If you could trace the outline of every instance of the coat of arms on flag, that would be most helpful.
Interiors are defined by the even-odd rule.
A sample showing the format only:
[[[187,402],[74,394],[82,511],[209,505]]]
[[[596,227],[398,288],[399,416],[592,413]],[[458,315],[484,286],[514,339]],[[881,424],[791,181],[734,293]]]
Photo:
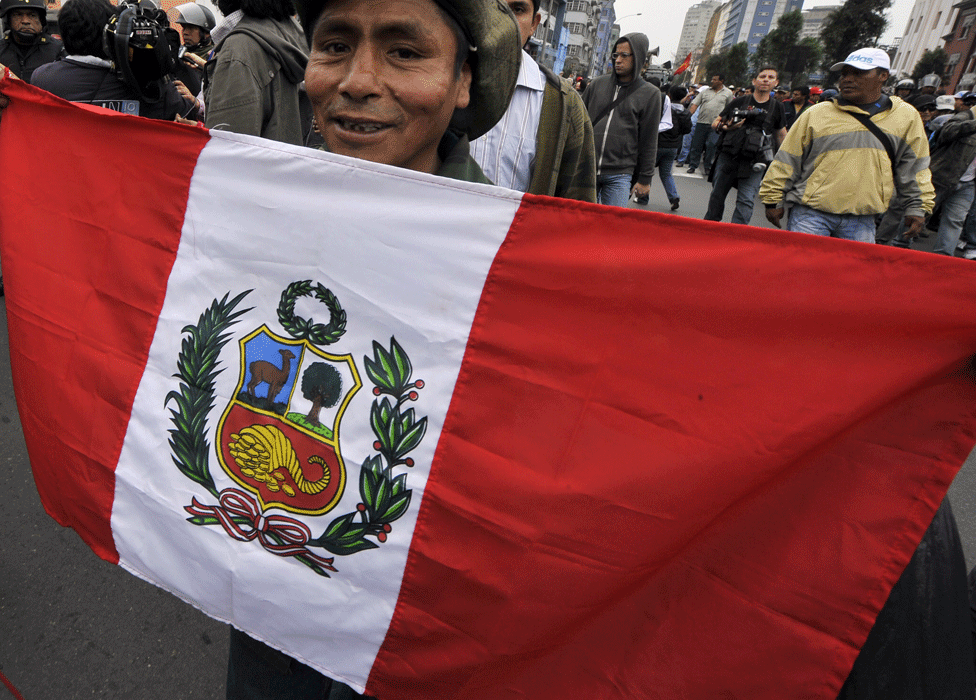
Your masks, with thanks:
[[[315,552],[318,547],[338,556],[375,548],[386,540],[394,522],[406,512],[412,498],[405,473],[394,473],[394,469],[414,466],[409,454],[422,441],[428,420],[403,404],[417,400],[424,380],[412,380],[412,363],[393,337],[388,350],[374,341],[372,358],[362,358],[375,395],[370,417],[377,453],[366,458],[359,473],[360,502],[354,511],[333,519],[317,538],[304,521],[272,511],[315,517],[327,514],[337,506],[346,486],[347,470],[340,448],[340,422],[351,399],[363,386],[353,355],[325,351],[345,333],[346,315],[334,293],[322,285],[307,280],[290,284],[283,292],[277,311],[279,323],[292,338],[280,336],[264,324],[239,337],[239,374],[236,391],[219,418],[213,456],[206,437],[207,417],[214,404],[214,387],[223,349],[233,335],[227,332],[251,309],[237,309],[250,290],[229,299],[227,294],[202,313],[197,324],[186,327],[177,369],[180,386],[167,395],[174,427],[170,430],[173,459],[180,471],[219,500],[217,504],[203,504],[195,496],[186,508],[191,524],[223,527],[229,536],[241,541],[258,540],[267,551],[280,556],[292,556],[322,576],[335,571],[334,559]],[[312,294],[330,310],[328,325],[295,316],[295,300]],[[218,490],[210,469],[212,455],[235,485]]]

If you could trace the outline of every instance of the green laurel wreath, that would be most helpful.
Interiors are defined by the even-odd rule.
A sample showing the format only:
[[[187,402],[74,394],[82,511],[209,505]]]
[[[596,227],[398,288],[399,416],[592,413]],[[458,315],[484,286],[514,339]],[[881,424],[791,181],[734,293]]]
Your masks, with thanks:
[[[306,546],[323,548],[333,554],[345,556],[380,546],[366,537],[385,542],[394,522],[408,511],[412,495],[406,484],[407,473],[394,475],[393,468],[400,466],[414,467],[414,460],[406,455],[420,444],[426,432],[428,417],[417,417],[414,408],[401,409],[406,402],[417,400],[425,382],[420,379],[412,381],[412,363],[394,337],[388,350],[373,340],[373,359],[363,356],[366,372],[373,384],[374,399],[370,416],[371,427],[376,438],[373,447],[379,454],[368,456],[361,467],[359,485],[361,500],[355,511],[334,519],[320,536],[309,541]],[[169,443],[174,463],[184,476],[201,485],[216,498],[221,497],[209,469],[210,445],[206,438],[208,416],[214,405],[214,392],[219,354],[231,337],[226,330],[252,309],[234,310],[251,289],[229,300],[229,292],[200,315],[198,323],[181,329],[185,334],[174,377],[180,380],[179,390],[167,393],[164,406],[174,401],[176,405],[170,409],[172,424]],[[299,318],[292,328],[302,327],[309,341],[316,345],[336,342],[328,339],[319,344],[312,336],[339,339],[345,330],[345,314],[330,291],[318,283],[315,296],[329,307],[332,317],[329,327]],[[312,291],[311,281],[293,283],[283,292],[278,314],[294,319],[294,300]],[[321,576],[329,577],[328,573],[307,557],[294,557]],[[203,526],[220,524],[214,517],[193,517],[188,522]],[[235,523],[246,524],[246,518],[234,517]]]
[[[278,319],[285,331],[298,340],[307,340],[318,347],[335,343],[345,332],[346,314],[333,293],[319,282],[313,288],[311,279],[291,283],[282,293],[277,311]],[[330,312],[330,321],[328,325],[313,323],[313,319],[304,319],[295,315],[295,303],[298,298],[313,295],[313,290],[316,298],[327,306]]]
[[[420,444],[427,429],[427,417],[417,418],[414,409],[401,410],[405,402],[418,400],[418,390],[424,387],[424,380],[411,381],[412,366],[408,356],[393,336],[388,350],[373,340],[374,359],[364,356],[365,369],[374,386],[373,394],[384,398],[374,400],[371,410],[371,426],[376,438],[373,447],[380,453],[366,458],[360,472],[359,488],[361,500],[356,510],[334,519],[322,534],[309,542],[309,546],[319,546],[336,555],[346,555],[380,546],[366,537],[374,536],[380,543],[385,542],[394,522],[408,510],[413,491],[406,487],[407,473],[394,476],[393,469],[401,465],[412,467],[415,460],[405,456]]]
[[[185,476],[202,486],[215,497],[220,496],[209,470],[209,457],[210,445],[206,439],[207,417],[214,405],[214,390],[216,377],[222,370],[217,370],[217,361],[221,350],[231,337],[225,331],[251,309],[234,310],[240,301],[253,290],[246,290],[228,302],[229,293],[219,300],[214,299],[209,309],[202,313],[196,326],[188,325],[181,330],[185,334],[177,364],[177,372],[174,376],[180,380],[179,391],[170,391],[165,398],[164,407],[174,400],[177,407],[169,409],[174,427],[168,431],[170,435],[169,443],[174,463]]]

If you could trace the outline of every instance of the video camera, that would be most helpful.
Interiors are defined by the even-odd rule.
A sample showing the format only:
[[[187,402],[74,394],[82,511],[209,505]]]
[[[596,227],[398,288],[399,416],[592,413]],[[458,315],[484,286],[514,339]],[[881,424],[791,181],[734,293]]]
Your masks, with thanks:
[[[122,80],[137,93],[144,102],[153,103],[162,99],[164,78],[173,70],[180,46],[179,34],[171,28],[165,12],[153,4],[152,0],[129,2],[123,0],[103,30],[103,48]]]
[[[730,120],[733,123],[744,120],[751,117],[761,117],[765,118],[766,113],[764,109],[758,108],[746,109],[740,108],[736,108],[731,111]]]

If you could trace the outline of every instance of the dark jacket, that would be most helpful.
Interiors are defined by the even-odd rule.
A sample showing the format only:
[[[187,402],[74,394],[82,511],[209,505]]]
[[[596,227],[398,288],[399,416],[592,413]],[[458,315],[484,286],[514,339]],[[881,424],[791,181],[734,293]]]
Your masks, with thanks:
[[[648,38],[643,34],[635,33],[619,38],[629,42],[634,54],[634,71],[632,80],[625,85],[621,84],[614,72],[594,78],[583,93],[583,99],[591,120],[595,120],[594,129],[598,175],[636,174],[636,182],[645,185],[650,184],[655,168],[659,124],[662,112],[662,98],[659,89],[643,80],[639,73],[648,51]],[[605,117],[600,114],[618,98],[622,92],[625,96]]]
[[[294,20],[257,19],[246,15],[216,47],[213,59],[207,64],[204,85],[206,109],[206,125],[210,128],[257,136],[302,146],[304,133],[300,108],[299,85],[303,82],[308,53],[304,35]]]
[[[596,202],[596,172],[593,130],[580,95],[567,80],[560,78],[543,66],[546,81],[537,137],[537,147],[532,178],[527,192],[591,202]]]
[[[671,103],[672,128],[668,130],[659,133],[658,147],[671,149],[678,148],[681,144],[684,136],[692,131],[692,118],[690,112],[681,104],[677,104]]]
[[[65,53],[61,42],[50,35],[45,33],[38,36],[36,43],[29,46],[22,46],[14,42],[8,30],[0,41],[0,64],[7,66],[18,77],[30,84],[34,70],[43,65],[63,58]]]
[[[192,104],[181,97],[172,82],[166,82],[162,99],[154,104],[140,101],[137,94],[119,78],[111,68],[84,62],[92,57],[69,57],[60,61],[39,67],[35,72],[32,81],[34,85],[68,101],[92,104],[122,112],[150,118],[172,121],[177,114],[191,119],[196,117]]]
[[[934,137],[930,163],[933,184],[937,195],[950,193],[958,184],[961,177],[976,156],[976,113],[970,108],[952,115],[942,126]]]
[[[798,117],[804,111],[814,104],[806,100],[798,110],[796,106],[790,99],[782,103],[783,105],[786,122],[786,128],[789,129],[791,127]]]

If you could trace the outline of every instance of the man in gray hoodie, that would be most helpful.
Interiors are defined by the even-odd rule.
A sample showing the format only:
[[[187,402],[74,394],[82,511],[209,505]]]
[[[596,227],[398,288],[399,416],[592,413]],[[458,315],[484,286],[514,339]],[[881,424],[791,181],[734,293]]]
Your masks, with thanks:
[[[648,194],[655,166],[659,124],[662,113],[662,98],[659,90],[640,76],[647,53],[649,42],[645,34],[633,33],[620,38],[613,47],[613,72],[593,78],[583,94],[583,100],[593,125],[597,162],[597,194],[599,203],[625,207],[631,194],[642,197]]]

